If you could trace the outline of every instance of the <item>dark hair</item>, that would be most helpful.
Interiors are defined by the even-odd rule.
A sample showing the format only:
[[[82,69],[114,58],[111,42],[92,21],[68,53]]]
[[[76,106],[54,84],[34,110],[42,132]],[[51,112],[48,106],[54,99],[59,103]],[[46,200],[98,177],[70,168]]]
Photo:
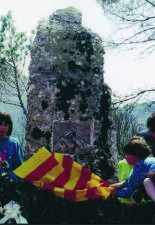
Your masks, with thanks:
[[[0,125],[4,120],[5,122],[5,123],[9,125],[7,133],[7,136],[10,136],[12,132],[13,127],[13,123],[10,115],[6,112],[1,112],[0,110]]]
[[[147,120],[147,126],[150,131],[155,131],[155,112],[153,113],[152,114]]]
[[[147,144],[143,137],[138,137],[140,138],[135,139],[137,138],[130,138],[129,140],[124,147],[124,153],[127,153],[140,158],[140,160],[144,159],[152,154],[152,150],[151,149]]]
[[[130,141],[142,139],[141,138],[140,136],[134,136],[132,137],[127,141],[129,142]]]

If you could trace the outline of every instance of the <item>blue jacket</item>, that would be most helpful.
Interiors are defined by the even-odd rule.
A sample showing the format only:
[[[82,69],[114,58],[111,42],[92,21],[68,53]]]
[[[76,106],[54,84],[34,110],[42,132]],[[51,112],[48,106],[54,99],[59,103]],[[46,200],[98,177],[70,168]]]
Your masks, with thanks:
[[[16,175],[12,172],[14,170],[24,162],[23,152],[21,146],[18,141],[14,138],[10,136],[8,136],[8,137],[2,140],[0,140],[0,153],[3,154],[5,149],[6,149],[6,161],[7,161],[9,165],[9,169],[1,169],[1,172],[11,172],[10,174],[10,178],[13,180],[17,180],[17,179]]]
[[[143,181],[143,180],[148,172],[150,171],[155,172],[155,158],[153,157],[147,157],[147,158],[138,162],[135,166],[133,170],[130,175],[128,180],[124,182],[125,187],[118,190],[117,191],[116,196],[119,197],[126,198],[130,198],[131,196],[138,187]]]

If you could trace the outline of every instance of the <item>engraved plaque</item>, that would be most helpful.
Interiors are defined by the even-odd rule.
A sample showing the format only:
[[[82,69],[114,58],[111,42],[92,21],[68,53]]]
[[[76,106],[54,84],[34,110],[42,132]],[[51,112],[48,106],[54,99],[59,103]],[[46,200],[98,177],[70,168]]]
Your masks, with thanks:
[[[93,146],[92,148],[93,142],[93,129],[94,125],[93,121],[86,121],[82,122],[78,120],[70,120],[66,121],[54,121],[53,138],[53,148],[55,152],[58,152],[72,154],[80,154],[93,153]]]

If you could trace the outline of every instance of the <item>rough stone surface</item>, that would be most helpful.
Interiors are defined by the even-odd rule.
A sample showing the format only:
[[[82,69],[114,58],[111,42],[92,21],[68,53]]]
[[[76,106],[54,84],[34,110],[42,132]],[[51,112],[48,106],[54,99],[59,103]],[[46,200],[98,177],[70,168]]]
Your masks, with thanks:
[[[31,52],[31,62],[29,68],[30,75],[29,79],[27,95],[28,99],[28,112],[27,135],[27,146],[25,150],[26,158],[30,157],[33,153],[37,151],[43,146],[47,147],[51,151],[56,151],[63,152],[89,169],[93,169],[96,161],[97,154],[102,148],[103,154],[103,162],[109,171],[107,178],[113,174],[114,164],[108,162],[109,158],[114,162],[114,154],[110,151],[116,151],[109,148],[109,143],[112,143],[111,129],[111,125],[109,117],[110,103],[111,96],[108,88],[104,83],[103,77],[104,51],[101,37],[89,29],[82,26],[81,21],[82,16],[81,12],[71,7],[63,10],[58,10],[46,19],[39,22],[36,35]],[[54,126],[56,121],[68,123],[69,124],[66,132],[62,132],[61,125],[57,133]],[[89,128],[80,133],[85,123],[90,124]],[[90,141],[86,140],[86,134],[90,137]],[[104,152],[108,145],[108,153]],[[102,163],[98,154],[100,164]]]

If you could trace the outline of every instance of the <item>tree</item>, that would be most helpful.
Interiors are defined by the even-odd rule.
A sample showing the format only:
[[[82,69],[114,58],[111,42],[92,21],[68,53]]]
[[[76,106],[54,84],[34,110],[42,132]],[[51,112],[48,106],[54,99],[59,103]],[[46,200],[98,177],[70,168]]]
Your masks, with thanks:
[[[132,92],[134,93],[127,94],[123,96],[115,95],[117,94],[113,93],[113,99],[112,104],[114,108],[118,108],[122,106],[123,105],[127,105],[132,103],[132,106],[134,106],[134,103],[141,102],[141,101],[146,102],[150,103],[149,104],[154,102],[154,95],[155,89],[151,88],[153,89],[140,90],[136,90]]]
[[[30,51],[32,40],[32,36],[28,38],[24,32],[17,32],[14,24],[15,22],[12,17],[11,11],[9,11],[6,16],[0,16],[0,34],[1,32],[0,41],[0,80],[1,84],[0,89],[0,101],[4,103],[13,105],[21,107],[25,115],[27,114],[25,97],[26,95],[26,87],[28,75],[27,68]]]
[[[130,138],[136,135],[143,127],[137,123],[137,119],[135,117],[133,113],[134,105],[131,104],[129,105],[115,109],[112,110],[112,114],[111,115],[113,119],[114,128],[117,132],[116,133],[116,138],[118,155],[121,159],[122,158],[124,157],[123,150],[124,146],[129,139]]]
[[[120,47],[125,47],[125,50],[128,46],[130,49],[134,49],[135,47],[140,48],[141,53],[145,53],[149,54],[153,52],[155,49],[155,1],[153,0],[143,0],[139,1],[135,0],[121,0],[111,3],[113,4],[108,4],[108,2],[103,0],[97,0],[102,6],[104,11],[106,15],[110,17],[111,21],[115,21],[115,24],[116,28],[113,33],[111,41],[107,41],[107,46],[111,47],[113,46]]]
[[[108,0],[107,1],[103,0],[96,0],[103,8],[105,14],[114,25],[113,30],[108,38],[108,40],[104,40],[104,44],[107,49],[118,50],[133,50],[137,50],[143,58],[148,55],[152,53],[155,49],[155,0],[143,0],[139,1],[135,0],[118,0],[114,1]],[[153,96],[155,89],[151,87],[150,89],[143,89],[135,90],[134,92],[121,97],[114,95],[114,99],[113,103],[116,107],[116,105],[128,104],[130,102],[136,102],[142,99],[146,98],[146,102],[149,98],[149,101],[153,100]],[[132,51],[133,56],[136,51]],[[148,94],[150,95],[148,98]]]
[[[155,102],[154,100],[153,102],[154,96],[152,96],[152,101],[150,95],[150,93],[154,93],[155,89],[152,89],[148,90],[139,90],[135,91],[131,94],[130,94],[122,96],[115,95],[113,92],[112,99],[112,111],[111,116],[113,119],[114,128],[116,131],[116,135],[117,149],[119,157],[122,158],[124,157],[123,150],[124,146],[128,139],[135,135],[140,131],[144,129],[145,129],[145,124],[140,124],[135,116],[135,112],[137,112],[137,110],[142,110],[137,108],[139,107],[137,106],[142,106],[144,103],[147,108],[148,113],[150,108],[153,110]]]
[[[104,4],[110,4],[115,3],[121,1],[119,0],[97,0],[99,3]]]

